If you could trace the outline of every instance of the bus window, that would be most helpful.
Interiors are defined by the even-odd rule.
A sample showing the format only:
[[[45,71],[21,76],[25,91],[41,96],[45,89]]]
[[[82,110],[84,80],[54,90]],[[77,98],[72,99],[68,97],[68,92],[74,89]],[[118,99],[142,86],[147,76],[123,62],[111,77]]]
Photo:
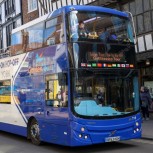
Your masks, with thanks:
[[[23,45],[23,30],[18,32],[17,32],[12,35],[12,40],[11,53],[12,55],[19,54],[24,52]]]
[[[47,75],[45,79],[46,91],[45,89],[46,104],[47,106],[58,107],[67,107],[68,101],[67,82],[66,84],[67,80],[66,82],[67,78],[66,80],[67,76],[66,78],[67,75],[63,73],[59,73],[57,74]]]
[[[11,54],[14,55],[23,53],[29,51],[39,48],[43,47],[43,38],[44,26],[44,22],[40,22],[42,23],[39,23],[28,28],[15,33],[12,35],[12,39]]]
[[[46,22],[46,27],[45,31],[44,42],[45,46],[47,46],[61,43],[65,40],[62,39],[64,38],[63,35],[63,29],[62,16],[57,16],[59,17],[50,20]]]
[[[10,104],[11,102],[11,85],[10,87],[11,83],[10,80],[5,80],[7,81],[1,81],[0,84],[0,103],[6,104]]]
[[[43,47],[43,36],[44,26],[44,22],[40,22],[42,23],[39,23],[26,29],[25,35],[26,37],[26,42],[25,40],[26,48],[25,46],[26,51],[31,51],[31,50]]]
[[[129,20],[122,17],[110,15],[105,13],[92,12],[82,11],[71,11],[71,13],[69,15],[69,30],[70,34],[69,36],[72,42],[73,41],[91,41],[100,42],[98,41],[105,43],[111,42],[115,42],[115,43],[119,41],[123,43],[129,42],[133,42],[133,35],[131,25]]]

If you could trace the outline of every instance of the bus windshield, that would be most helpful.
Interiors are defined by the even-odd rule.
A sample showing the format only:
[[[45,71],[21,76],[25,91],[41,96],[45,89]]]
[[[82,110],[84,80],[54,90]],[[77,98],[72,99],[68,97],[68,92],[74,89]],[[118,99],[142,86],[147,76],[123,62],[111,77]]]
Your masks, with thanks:
[[[139,110],[139,98],[138,87],[137,89],[138,83],[137,73],[135,70],[119,71],[121,70],[116,71],[111,70],[113,71],[104,70],[98,71],[94,70],[94,71],[87,69],[89,70],[82,70],[72,71],[73,81],[72,79],[73,85],[73,101],[74,111],[76,114],[84,116],[93,118],[94,117],[115,117],[123,115],[126,115]]]
[[[131,25],[130,21],[126,18],[124,17],[120,17],[115,15],[103,13],[95,12],[74,11],[73,11],[69,13],[69,30],[70,34],[69,36],[71,41],[99,41],[104,43],[109,42],[134,42],[133,38],[133,34]]]

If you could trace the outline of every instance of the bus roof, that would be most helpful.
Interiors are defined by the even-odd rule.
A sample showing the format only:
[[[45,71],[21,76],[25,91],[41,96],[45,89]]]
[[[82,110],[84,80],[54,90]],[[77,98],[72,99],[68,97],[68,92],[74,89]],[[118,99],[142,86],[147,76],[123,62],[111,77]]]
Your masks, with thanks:
[[[69,5],[71,6],[67,6],[61,7],[61,8],[54,11],[50,13],[38,18],[23,25],[17,28],[12,30],[12,34],[22,30],[36,24],[42,22],[40,21],[44,21],[51,17],[57,16],[57,15],[61,14],[62,11],[65,11],[65,13],[71,12],[72,10],[85,11],[91,11],[102,12],[116,15],[124,17],[128,17],[128,14],[124,12],[123,12],[113,9],[102,7],[97,6],[81,5]]]
[[[116,15],[124,17],[128,17],[128,14],[124,12],[119,11],[115,9],[108,8],[96,6],[82,5],[72,5],[70,6],[65,6],[65,9],[66,13],[67,13],[73,10],[74,8],[74,10],[83,11],[91,11],[102,12]]]

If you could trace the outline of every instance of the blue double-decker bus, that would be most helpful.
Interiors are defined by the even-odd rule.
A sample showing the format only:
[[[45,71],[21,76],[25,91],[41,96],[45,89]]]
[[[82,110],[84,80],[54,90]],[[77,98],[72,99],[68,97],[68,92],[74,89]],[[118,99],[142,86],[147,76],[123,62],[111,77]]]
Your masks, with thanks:
[[[66,6],[17,28],[12,31],[12,42],[11,46],[6,53],[1,53],[0,66],[0,130],[24,136],[31,140],[34,144],[38,145],[42,142],[46,142],[69,146],[80,146],[139,138],[141,137],[141,119],[139,101],[138,78],[138,72],[136,68],[135,48],[131,23],[131,18],[128,13],[118,11],[112,9],[94,6]]]

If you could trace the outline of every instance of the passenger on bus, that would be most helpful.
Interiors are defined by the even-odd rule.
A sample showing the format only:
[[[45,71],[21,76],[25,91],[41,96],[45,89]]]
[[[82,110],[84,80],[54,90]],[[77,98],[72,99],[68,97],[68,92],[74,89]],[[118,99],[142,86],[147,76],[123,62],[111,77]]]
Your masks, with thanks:
[[[117,36],[114,34],[110,34],[110,32],[105,28],[104,28],[99,32],[99,36],[100,40],[103,40],[101,41],[106,42],[110,40],[117,40]]]
[[[89,31],[85,28],[85,25],[83,21],[80,21],[79,24],[78,32],[79,38],[88,38],[89,34],[90,35]]]

